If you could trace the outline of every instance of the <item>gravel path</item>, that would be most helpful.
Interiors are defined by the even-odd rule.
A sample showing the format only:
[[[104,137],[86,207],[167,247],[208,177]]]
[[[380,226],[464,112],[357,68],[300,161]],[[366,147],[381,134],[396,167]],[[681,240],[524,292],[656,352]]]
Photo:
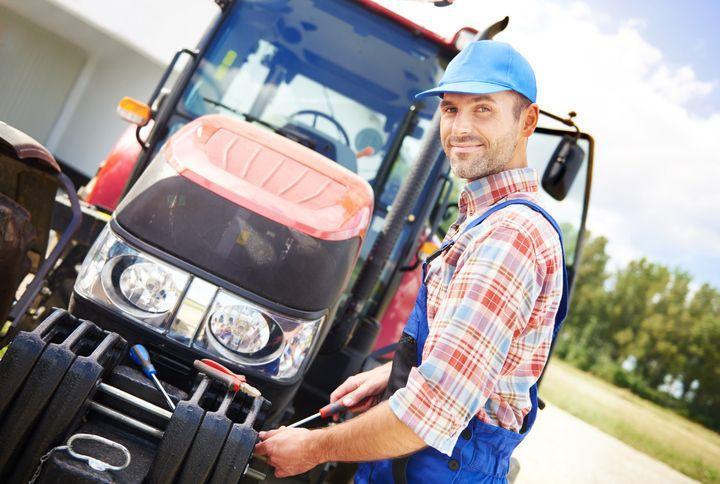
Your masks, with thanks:
[[[513,455],[520,463],[520,471],[514,484],[609,483],[688,483],[697,482],[658,461],[554,406],[548,403],[544,410],[540,411],[535,425],[531,433]]]

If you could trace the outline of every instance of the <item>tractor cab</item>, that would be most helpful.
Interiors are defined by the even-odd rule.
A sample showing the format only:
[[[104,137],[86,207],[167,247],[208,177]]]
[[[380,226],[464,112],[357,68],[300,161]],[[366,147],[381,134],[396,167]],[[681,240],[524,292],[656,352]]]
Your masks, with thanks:
[[[374,2],[304,0],[295,2],[244,1],[235,3],[221,14],[214,36],[203,45],[194,60],[196,66],[186,80],[181,78],[170,91],[153,101],[160,106],[144,149],[127,185],[132,184],[168,137],[190,121],[204,115],[218,114],[241,119],[284,136],[325,156],[367,181],[374,190],[376,212],[363,254],[367,253],[398,190],[403,177],[417,156],[420,145],[437,105],[437,99],[415,101],[414,95],[438,80],[456,48],[449,42],[423,35],[370,8],[378,8]]]
[[[434,82],[441,71],[436,46],[401,30],[385,28],[383,20],[367,15],[366,9],[354,2],[300,2],[293,4],[270,2],[242,2],[237,5],[224,21],[227,26],[243,26],[229,29],[211,44],[177,106],[178,123],[214,112],[234,116],[262,125],[320,153],[371,182],[375,180],[383,161],[391,155],[392,146],[412,132],[399,129],[414,102],[413,96],[425,85]],[[430,117],[435,103],[429,103],[420,110],[426,119]],[[169,131],[175,128],[171,121]]]
[[[423,137],[421,120],[429,121],[437,104],[434,100],[419,103],[414,100],[415,94],[438,79],[447,60],[440,55],[441,46],[397,25],[393,20],[370,14],[362,2],[342,1],[257,2],[239,2],[222,16],[217,35],[210,40],[184,88],[164,97],[160,102],[170,101],[173,106],[166,123],[154,130],[151,137],[154,147],[187,122],[200,116],[217,113],[240,118],[279,133],[320,153],[359,175],[375,186],[381,186],[384,169],[397,157],[407,137],[417,140]]]

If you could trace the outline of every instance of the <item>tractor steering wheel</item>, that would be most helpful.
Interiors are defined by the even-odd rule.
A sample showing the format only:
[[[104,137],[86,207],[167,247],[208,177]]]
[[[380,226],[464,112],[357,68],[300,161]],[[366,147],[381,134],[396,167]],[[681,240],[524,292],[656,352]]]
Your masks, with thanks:
[[[314,110],[302,110],[294,113],[288,117],[291,119],[298,116],[305,115],[313,115],[312,127],[317,129],[316,125],[318,118],[322,118],[328,121],[335,126],[342,137],[342,141],[350,148],[350,142],[349,137],[347,133],[341,124],[333,117],[323,112]]]

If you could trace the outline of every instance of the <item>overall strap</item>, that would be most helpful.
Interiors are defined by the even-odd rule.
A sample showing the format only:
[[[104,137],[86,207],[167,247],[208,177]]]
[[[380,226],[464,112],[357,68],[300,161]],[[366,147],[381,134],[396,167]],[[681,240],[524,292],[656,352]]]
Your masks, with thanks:
[[[560,233],[554,220],[541,208],[529,200],[517,199],[512,200],[508,200],[493,206],[486,210],[483,214],[469,222],[468,223],[460,234],[462,235],[484,222],[486,218],[509,205],[526,205],[540,212],[547,217],[556,229]],[[457,238],[446,241],[440,246],[440,248],[425,258],[425,264],[428,264],[438,257],[444,252],[454,245],[456,240],[461,237],[459,235]],[[560,235],[561,239],[562,242],[562,235]]]

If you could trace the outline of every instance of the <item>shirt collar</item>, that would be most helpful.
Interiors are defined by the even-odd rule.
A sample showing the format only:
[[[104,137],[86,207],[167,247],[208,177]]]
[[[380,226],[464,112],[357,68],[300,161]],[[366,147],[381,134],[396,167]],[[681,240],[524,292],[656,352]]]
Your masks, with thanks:
[[[537,171],[533,168],[526,167],[507,170],[468,182],[461,191],[458,204],[460,214],[466,217],[471,217],[480,210],[491,206],[511,194],[521,192],[538,192],[538,186]]]

